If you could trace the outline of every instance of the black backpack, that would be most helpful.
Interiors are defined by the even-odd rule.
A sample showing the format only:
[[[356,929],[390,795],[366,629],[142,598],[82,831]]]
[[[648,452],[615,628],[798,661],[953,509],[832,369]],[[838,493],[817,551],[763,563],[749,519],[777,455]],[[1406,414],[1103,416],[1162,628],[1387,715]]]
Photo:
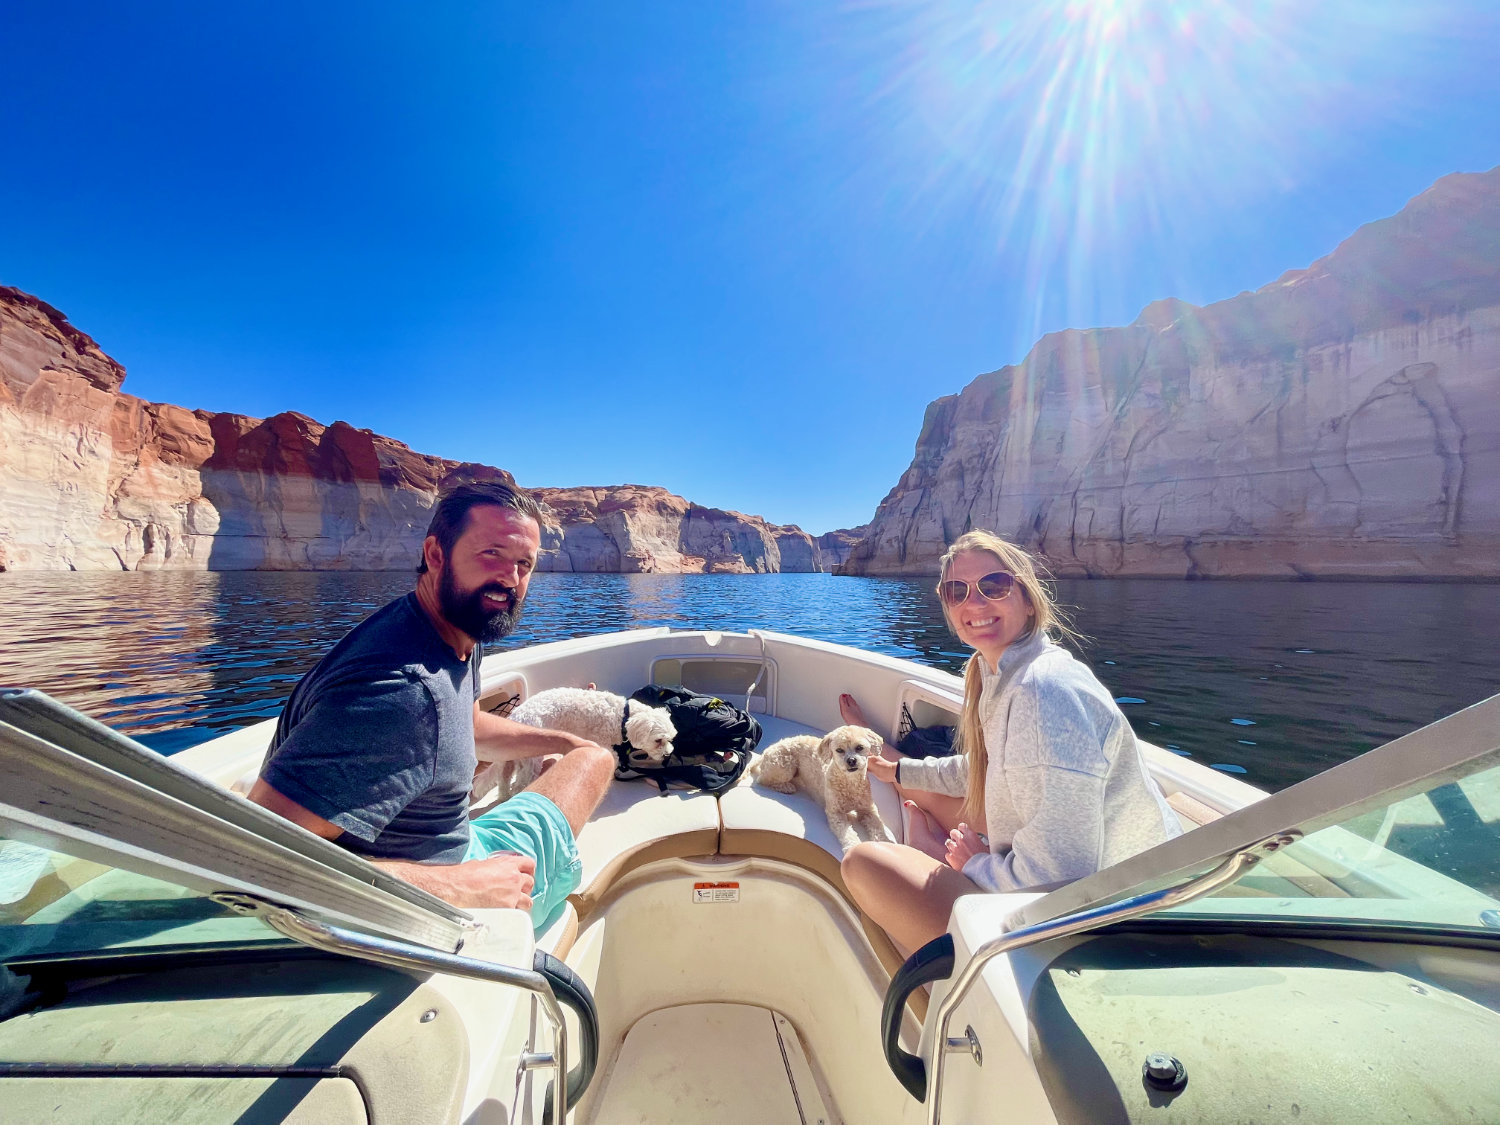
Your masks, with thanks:
[[[623,742],[613,747],[619,763],[614,776],[619,780],[647,779],[658,785],[664,795],[673,783],[713,794],[728,788],[740,778],[763,734],[759,722],[749,714],[716,697],[695,693],[681,687],[650,685],[633,693],[631,699],[646,705],[666,708],[677,731],[672,754],[658,766],[631,761],[629,744]]]

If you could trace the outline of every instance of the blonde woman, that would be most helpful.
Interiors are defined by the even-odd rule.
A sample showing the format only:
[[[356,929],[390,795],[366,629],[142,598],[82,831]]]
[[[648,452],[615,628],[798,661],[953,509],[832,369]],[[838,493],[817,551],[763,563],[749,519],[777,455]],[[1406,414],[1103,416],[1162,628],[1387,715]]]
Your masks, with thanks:
[[[843,860],[843,877],[857,903],[909,953],[945,931],[953,903],[961,895],[1054,885],[1083,877],[1178,834],[1178,822],[1146,769],[1130,727],[1110,693],[1081,662],[1053,640],[1067,630],[1028,553],[990,532],[975,530],[960,537],[942,558],[938,593],[949,627],[973,652],[964,671],[964,701],[953,758],[871,761],[870,772],[906,791],[913,829],[910,844],[860,843]],[[845,697],[840,708],[857,713],[857,704]]]

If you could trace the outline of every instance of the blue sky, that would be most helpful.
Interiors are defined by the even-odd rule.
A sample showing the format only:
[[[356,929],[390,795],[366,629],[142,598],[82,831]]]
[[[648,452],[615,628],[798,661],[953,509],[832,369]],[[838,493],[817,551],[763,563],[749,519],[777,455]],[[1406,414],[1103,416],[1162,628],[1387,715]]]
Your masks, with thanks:
[[[1312,262],[1363,223],[1391,214],[1440,175],[1500,164],[1500,6],[1489,0],[1043,0],[958,4],[773,2],[204,4],[11,5],[0,28],[6,130],[0,136],[0,279],[54,303],[129,369],[126,390],[150,399],[261,416],[289,409],[386,433],[424,452],[503,465],[527,485],[644,483],[817,532],[865,521],[908,464],[927,402],[1023,355],[1043,331],[1128,322],[1153,299],[1220,300]]]

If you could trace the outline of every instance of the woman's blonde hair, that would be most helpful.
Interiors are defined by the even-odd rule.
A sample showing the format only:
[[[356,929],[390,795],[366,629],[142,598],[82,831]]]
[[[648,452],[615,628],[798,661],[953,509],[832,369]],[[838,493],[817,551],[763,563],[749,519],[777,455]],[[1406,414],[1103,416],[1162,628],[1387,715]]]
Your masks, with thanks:
[[[1046,577],[1028,552],[990,531],[977,529],[965,533],[950,546],[940,561],[939,587],[946,580],[954,560],[963,553],[981,552],[993,555],[1002,570],[1014,576],[1018,590],[1033,611],[1029,627],[1016,643],[1027,640],[1040,631],[1053,639],[1078,637],[1058,605]],[[988,762],[979,707],[982,690],[981,654],[975,651],[965,664],[963,706],[955,741],[955,750],[968,758],[968,781],[961,815],[970,824],[977,823],[985,810],[985,787]],[[950,608],[940,597],[943,614],[951,630],[957,634]]]

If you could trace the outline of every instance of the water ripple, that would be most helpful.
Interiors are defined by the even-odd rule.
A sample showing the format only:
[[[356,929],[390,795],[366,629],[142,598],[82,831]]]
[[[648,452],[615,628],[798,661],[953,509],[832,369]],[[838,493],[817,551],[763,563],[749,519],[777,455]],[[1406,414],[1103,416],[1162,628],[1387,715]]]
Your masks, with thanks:
[[[1290,583],[1062,582],[1059,593],[1088,637],[1082,650],[1145,738],[1275,790],[1500,690],[1500,586]],[[276,714],[299,676],[355,623],[411,586],[404,573],[0,574],[0,682],[36,686],[167,753]],[[947,630],[927,580],[835,578],[827,575],[694,576],[546,574],[537,577],[515,645],[656,625],[731,630],[766,628],[860,647],[958,672],[967,654]],[[1255,742],[1234,737],[1253,724]]]

